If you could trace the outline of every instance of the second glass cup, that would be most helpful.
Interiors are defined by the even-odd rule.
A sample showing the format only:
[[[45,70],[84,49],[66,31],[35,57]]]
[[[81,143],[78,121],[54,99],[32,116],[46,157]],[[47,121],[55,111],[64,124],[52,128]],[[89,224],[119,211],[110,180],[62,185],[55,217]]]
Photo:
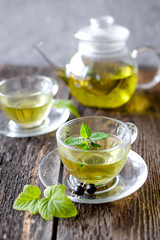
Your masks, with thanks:
[[[0,105],[3,111],[7,117],[11,120],[12,125],[17,128],[32,128],[41,125],[48,115],[51,109],[52,105],[52,100],[53,96],[57,93],[58,89],[58,85],[56,81],[50,78],[43,76],[36,76],[33,75],[29,76],[22,76],[4,80],[0,82]]]
[[[58,129],[56,134],[58,150],[62,161],[70,174],[79,181],[88,184],[94,184],[97,186],[105,185],[115,177],[122,169],[125,164],[129,150],[131,145],[135,140],[137,136],[137,127],[132,123],[124,123],[120,121],[111,118],[96,116],[89,116],[72,120],[64,124]],[[110,136],[105,139],[96,142],[102,146],[91,150],[85,150],[75,146],[66,145],[65,140],[71,137],[80,137],[80,130],[83,123],[87,125],[91,129],[92,133],[101,132],[105,133]]]

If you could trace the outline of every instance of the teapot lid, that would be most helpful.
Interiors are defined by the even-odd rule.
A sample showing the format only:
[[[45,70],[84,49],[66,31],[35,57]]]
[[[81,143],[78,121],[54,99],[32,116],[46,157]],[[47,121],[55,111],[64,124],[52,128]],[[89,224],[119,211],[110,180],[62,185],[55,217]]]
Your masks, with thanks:
[[[98,19],[92,18],[90,20],[90,26],[85,27],[79,30],[79,31],[75,33],[75,38],[86,41],[106,42],[118,41],[125,41],[128,39],[130,31],[126,28],[122,26],[114,24],[114,18],[111,16],[104,16],[97,18]]]

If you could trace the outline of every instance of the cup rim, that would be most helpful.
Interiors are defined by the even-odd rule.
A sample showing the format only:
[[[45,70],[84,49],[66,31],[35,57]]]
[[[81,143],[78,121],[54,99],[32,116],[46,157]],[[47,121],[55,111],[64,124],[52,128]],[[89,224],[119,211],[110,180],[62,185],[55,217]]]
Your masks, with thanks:
[[[23,75],[9,78],[4,79],[0,81],[0,87],[7,82],[17,80],[19,80],[24,77],[28,77],[37,78],[44,79],[48,81],[49,85],[47,89],[43,91],[38,91],[34,93],[30,94],[30,97],[38,95],[43,93],[47,92],[47,91],[52,89],[53,83],[52,78],[42,75],[30,74],[25,74],[27,75]],[[3,97],[13,97],[13,96],[9,94],[5,94],[1,93],[1,90],[0,92],[0,96]],[[55,79],[54,78],[55,83],[57,83]]]
[[[128,125],[123,122],[119,120],[113,118],[102,116],[84,116],[86,117],[82,117],[74,119],[73,119],[67,122],[60,126],[56,132],[56,136],[57,142],[60,142],[60,144],[67,148],[71,149],[70,150],[82,152],[93,152],[91,153],[100,152],[108,152],[119,148],[122,147],[127,144],[130,143],[131,146],[131,135]],[[105,118],[103,119],[114,121],[119,123],[124,126],[127,130],[129,134],[129,139],[122,143],[117,146],[111,148],[98,150],[99,149],[95,150],[87,150],[71,147],[73,146],[68,145],[61,140],[59,135],[62,129],[62,128],[75,122],[81,120],[86,119],[88,118]]]

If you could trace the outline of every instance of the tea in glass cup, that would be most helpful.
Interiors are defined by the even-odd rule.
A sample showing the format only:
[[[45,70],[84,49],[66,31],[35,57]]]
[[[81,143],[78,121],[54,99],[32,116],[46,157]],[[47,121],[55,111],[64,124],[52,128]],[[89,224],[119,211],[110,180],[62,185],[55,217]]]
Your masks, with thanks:
[[[58,150],[62,161],[70,174],[79,181],[83,183],[89,184],[93,184],[96,186],[101,186],[106,184],[112,180],[122,169],[125,164],[130,148],[132,142],[134,142],[137,136],[137,129],[135,125],[131,123],[124,123],[120,121],[111,118],[96,116],[89,116],[72,120],[62,125],[58,130],[56,135],[57,141]],[[81,129],[83,124],[88,127],[91,131],[90,136],[83,139],[80,135]],[[71,138],[73,139],[79,139],[79,143],[77,140],[77,145],[72,145],[67,144]],[[88,148],[89,144],[88,146],[82,149],[88,140],[92,146]],[[94,136],[101,136],[105,133],[107,137],[103,139]]]
[[[58,90],[58,86],[56,80],[43,76],[35,76],[22,76],[4,80],[0,82],[0,105],[2,110],[9,119],[13,121],[14,125],[18,128],[32,128],[41,125],[48,115],[52,107],[52,103],[53,95],[55,95]]]

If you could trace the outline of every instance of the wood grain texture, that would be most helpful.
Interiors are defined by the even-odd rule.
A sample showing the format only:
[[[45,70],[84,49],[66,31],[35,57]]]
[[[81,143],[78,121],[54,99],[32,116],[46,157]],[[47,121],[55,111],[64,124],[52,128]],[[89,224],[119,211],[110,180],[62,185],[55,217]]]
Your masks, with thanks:
[[[13,202],[26,184],[38,185],[42,190],[44,189],[39,179],[37,171],[41,159],[56,146],[55,137],[55,132],[37,137],[18,139],[10,138],[0,135],[0,150],[1,192],[0,196],[1,206],[1,220],[0,239],[19,240],[19,239],[50,240],[54,239],[61,240],[81,240],[136,240],[134,239],[156,240],[160,239],[160,157],[160,84],[153,89],[145,92],[141,91],[137,91],[129,102],[122,107],[114,110],[90,108],[85,107],[81,105],[74,99],[73,100],[82,116],[92,115],[107,116],[113,117],[123,121],[130,121],[135,123],[139,130],[139,134],[135,143],[133,144],[132,149],[142,156],[148,165],[149,173],[146,183],[136,192],[128,197],[111,203],[90,205],[82,204],[76,204],[79,213],[75,218],[65,219],[54,219],[48,222],[43,220],[39,215],[32,216],[27,212],[19,212],[12,209]],[[51,76],[54,72],[50,69],[43,69],[26,67],[0,66],[0,78],[9,77],[22,74],[31,73],[36,73]],[[148,80],[153,74],[151,70],[142,69],[140,78]],[[60,81],[60,93],[58,97],[68,97],[68,92],[66,87]]]
[[[13,210],[13,204],[18,195],[22,192],[24,185],[29,184],[34,185],[38,185],[43,192],[44,188],[39,179],[38,174],[38,166],[44,156],[51,151],[56,147],[55,132],[38,137],[26,138],[10,138],[0,135],[0,154],[1,186],[0,193],[1,207],[0,205],[1,212],[0,223],[1,221],[0,235],[0,239],[22,240],[39,239],[47,240],[52,238],[52,230],[54,222],[52,219],[48,222],[44,220],[38,215],[32,216],[27,212],[21,212]],[[43,69],[26,67],[0,66],[1,79],[20,75],[25,74],[40,74],[48,76],[54,76],[51,69]],[[63,83],[59,81],[60,88],[60,92],[57,97],[61,97],[63,96],[67,98],[69,93]],[[57,175],[55,175],[55,182],[58,177],[59,169],[57,169]]]

